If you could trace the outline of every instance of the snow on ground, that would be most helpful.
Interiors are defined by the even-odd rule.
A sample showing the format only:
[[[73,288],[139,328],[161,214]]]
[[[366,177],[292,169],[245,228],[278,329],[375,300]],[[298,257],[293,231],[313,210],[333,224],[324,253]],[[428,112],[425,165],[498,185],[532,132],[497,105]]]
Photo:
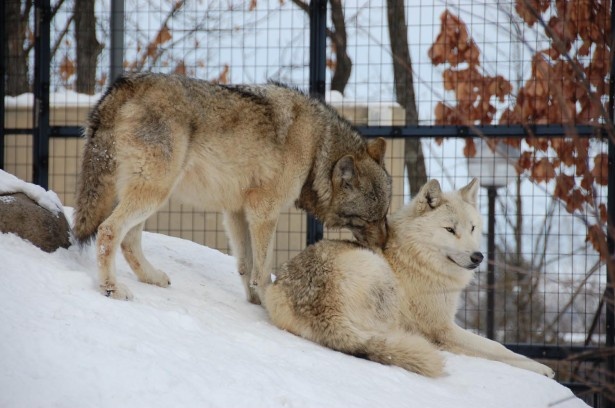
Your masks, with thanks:
[[[251,407],[438,407],[475,408],[479,407],[570,408],[587,406],[567,389],[556,382],[528,371],[481,359],[447,354],[446,376],[433,379],[332,351],[278,329],[270,323],[263,308],[247,302],[232,258],[217,251],[188,241],[146,232],[142,240],[145,252],[153,264],[167,272],[173,284],[167,289],[138,282],[121,256],[117,260],[119,279],[128,285],[136,298],[131,302],[105,298],[96,289],[96,261],[93,247],[60,249],[50,255],[14,235],[0,233],[0,347],[0,407]],[[67,208],[67,219],[71,219],[71,210]],[[0,174],[0,182],[8,176]]]

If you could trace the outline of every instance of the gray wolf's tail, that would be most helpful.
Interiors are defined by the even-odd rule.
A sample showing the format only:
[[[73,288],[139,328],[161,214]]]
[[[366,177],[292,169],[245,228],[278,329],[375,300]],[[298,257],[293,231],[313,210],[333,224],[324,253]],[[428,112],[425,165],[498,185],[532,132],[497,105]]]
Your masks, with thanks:
[[[111,214],[116,200],[115,184],[117,164],[115,160],[116,154],[114,139],[114,124],[118,110],[130,96],[132,88],[132,82],[130,78],[122,77],[109,87],[104,95],[90,113],[84,131],[84,135],[86,139],[81,164],[81,171],[78,177],[73,230],[74,236],[80,245],[84,245],[94,238],[99,225]]]
[[[387,365],[394,365],[416,373],[430,377],[437,377],[443,373],[444,361],[442,354],[430,343],[423,337],[413,334],[405,332],[400,332],[396,333],[386,333],[386,335],[376,335],[370,338],[365,345],[364,355],[370,360]]]

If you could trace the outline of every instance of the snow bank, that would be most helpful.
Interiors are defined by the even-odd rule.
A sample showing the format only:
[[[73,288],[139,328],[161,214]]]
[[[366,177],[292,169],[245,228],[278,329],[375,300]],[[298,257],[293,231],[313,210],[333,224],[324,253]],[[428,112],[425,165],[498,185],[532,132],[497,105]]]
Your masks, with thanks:
[[[217,251],[187,241],[158,234],[144,233],[144,250],[151,262],[169,274],[173,285],[165,289],[137,282],[123,259],[118,259],[118,277],[134,292],[135,300],[130,302],[107,299],[96,291],[96,262],[93,247],[60,249],[51,254],[44,253],[12,234],[0,234],[0,254],[3,283],[0,287],[0,359],[2,366],[0,378],[0,407],[252,407],[431,407],[474,408],[478,407],[545,408],[553,404],[559,408],[586,407],[568,389],[551,380],[528,371],[481,359],[447,354],[446,377],[430,379],[406,371],[335,352],[278,329],[270,323],[264,309],[246,302],[233,259]]]

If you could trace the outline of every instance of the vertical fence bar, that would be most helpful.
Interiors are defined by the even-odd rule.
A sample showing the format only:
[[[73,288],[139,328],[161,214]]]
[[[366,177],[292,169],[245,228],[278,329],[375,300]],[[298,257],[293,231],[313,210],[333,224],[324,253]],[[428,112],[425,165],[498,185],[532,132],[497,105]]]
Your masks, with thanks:
[[[34,126],[33,143],[33,183],[37,184],[48,190],[49,166],[49,136],[50,132],[49,119],[50,60],[50,25],[51,15],[50,0],[35,0],[35,34],[34,98],[33,121]]]
[[[5,15],[6,13],[6,1],[3,0],[0,5],[0,16],[3,26],[0,30],[0,72],[2,76],[0,79],[0,118],[2,121],[2,125],[0,129],[0,169],[4,169],[4,148],[5,144],[4,140],[5,136],[5,107],[4,103],[5,93],[5,84],[7,79],[6,75],[5,44],[7,36],[5,23],[6,19]]]
[[[109,82],[112,83],[122,74],[123,70],[124,46],[124,29],[125,5],[124,0],[111,0],[111,16],[110,20],[111,32],[110,44],[111,42],[110,57],[110,69]]]
[[[615,247],[614,237],[612,235],[615,227],[614,223],[615,211],[615,140],[615,129],[613,125],[615,118],[615,53],[613,53],[613,47],[615,47],[615,1],[611,0],[611,42],[610,47],[612,55],[609,79],[609,99],[608,103],[609,109],[609,115],[611,130],[607,132],[609,136],[608,145],[608,179],[607,202],[607,247],[608,251],[607,270],[607,286],[605,296],[605,303],[606,309],[605,313],[606,325],[606,348],[615,348],[615,288],[614,290],[615,280],[611,278],[615,275],[615,262],[613,258]],[[607,374],[605,379],[608,384],[612,384],[615,380],[615,356],[610,352],[607,358]],[[605,401],[606,408],[615,408],[615,400]]]
[[[326,22],[327,0],[311,0],[310,5],[310,64],[309,85],[310,95],[319,99],[324,100],[326,80]],[[308,214],[307,219],[307,245],[312,244],[322,239],[324,233],[322,223],[318,221],[314,216]]]
[[[613,217],[615,217],[615,144],[610,136],[608,151],[608,195],[607,200],[608,202],[607,239],[609,258],[607,261],[607,286],[605,294],[606,317],[606,347],[611,349],[615,348],[615,294],[614,289],[615,281],[611,278],[615,275],[615,270],[613,256],[615,247],[614,243],[614,239],[612,235],[615,227]],[[607,358],[607,369],[606,382],[612,384],[615,379],[615,356],[611,352]],[[615,400],[612,400],[604,405],[609,408],[615,408]],[[611,105],[611,116],[614,108]],[[613,98],[612,92],[610,97]]]
[[[487,279],[487,299],[486,322],[486,336],[490,339],[495,339],[495,204],[497,196],[497,187],[493,186],[487,186],[488,198],[488,246]]]

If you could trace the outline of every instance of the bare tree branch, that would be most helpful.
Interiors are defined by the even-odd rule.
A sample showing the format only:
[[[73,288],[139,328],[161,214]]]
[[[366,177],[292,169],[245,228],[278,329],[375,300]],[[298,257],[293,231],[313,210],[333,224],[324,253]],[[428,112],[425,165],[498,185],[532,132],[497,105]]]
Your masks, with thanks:
[[[58,49],[61,43],[68,32],[70,28],[70,26],[74,20],[74,14],[71,14],[66,22],[64,27],[60,32],[55,42],[51,48],[51,58],[53,58],[57,52]]]

